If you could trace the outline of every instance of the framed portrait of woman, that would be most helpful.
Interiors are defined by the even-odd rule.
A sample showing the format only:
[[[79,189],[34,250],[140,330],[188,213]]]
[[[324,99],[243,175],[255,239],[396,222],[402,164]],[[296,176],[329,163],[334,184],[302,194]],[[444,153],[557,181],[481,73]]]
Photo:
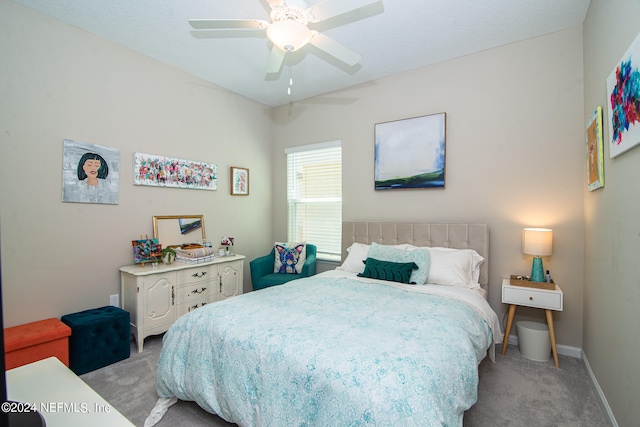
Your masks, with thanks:
[[[69,202],[109,204],[118,204],[120,155],[119,149],[90,144],[71,140],[64,140],[63,155],[63,187],[62,202]]]

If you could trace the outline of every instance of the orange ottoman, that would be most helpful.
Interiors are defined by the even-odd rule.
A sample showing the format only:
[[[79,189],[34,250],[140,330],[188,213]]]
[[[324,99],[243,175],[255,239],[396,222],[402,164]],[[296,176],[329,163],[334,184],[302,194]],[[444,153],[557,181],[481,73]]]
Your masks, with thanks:
[[[59,320],[54,318],[44,320],[8,328],[4,329],[5,363],[5,369],[7,370],[53,356],[57,357],[60,361],[68,367],[69,365],[69,346],[68,341],[71,334],[71,329]]]

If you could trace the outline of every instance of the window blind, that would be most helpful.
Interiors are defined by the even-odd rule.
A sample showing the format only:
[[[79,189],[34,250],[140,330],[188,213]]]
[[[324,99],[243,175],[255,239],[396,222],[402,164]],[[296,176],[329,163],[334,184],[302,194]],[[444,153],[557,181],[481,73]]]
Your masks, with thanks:
[[[341,254],[342,202],[341,141],[333,141],[332,142],[289,148],[285,150],[287,159],[288,238],[290,242],[304,241],[316,245],[318,259],[339,261]]]

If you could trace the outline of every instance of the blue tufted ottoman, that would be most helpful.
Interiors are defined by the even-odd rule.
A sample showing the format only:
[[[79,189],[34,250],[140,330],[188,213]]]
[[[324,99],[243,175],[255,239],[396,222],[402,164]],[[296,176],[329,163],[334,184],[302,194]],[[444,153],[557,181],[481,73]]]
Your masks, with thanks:
[[[69,341],[69,367],[77,376],[128,358],[130,354],[130,316],[128,312],[113,306],[106,306],[100,308],[92,309],[62,316],[61,321],[71,328],[71,335]]]

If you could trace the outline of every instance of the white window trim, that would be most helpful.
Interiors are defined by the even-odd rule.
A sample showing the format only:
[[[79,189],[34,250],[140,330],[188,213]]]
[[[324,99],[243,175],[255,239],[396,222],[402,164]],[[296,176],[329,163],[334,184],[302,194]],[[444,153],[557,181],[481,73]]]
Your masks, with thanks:
[[[285,155],[332,148],[342,148],[342,140],[335,140],[319,143],[309,144],[300,146],[288,147],[283,150]],[[318,261],[326,261],[339,263],[341,259],[340,253],[335,254],[331,253],[323,253],[318,248],[317,257]],[[290,230],[289,217],[289,213],[287,213],[287,230]],[[341,242],[338,242],[339,250],[341,253]],[[290,200],[287,195],[287,204],[289,204]],[[323,199],[323,201],[331,201],[329,197],[328,199]],[[289,186],[288,177],[287,175],[287,187]],[[304,203],[304,199],[297,200]],[[316,199],[313,201],[320,201],[320,199]],[[339,200],[342,201],[342,194]],[[342,225],[339,224],[340,230]],[[290,209],[287,206],[287,211]]]

